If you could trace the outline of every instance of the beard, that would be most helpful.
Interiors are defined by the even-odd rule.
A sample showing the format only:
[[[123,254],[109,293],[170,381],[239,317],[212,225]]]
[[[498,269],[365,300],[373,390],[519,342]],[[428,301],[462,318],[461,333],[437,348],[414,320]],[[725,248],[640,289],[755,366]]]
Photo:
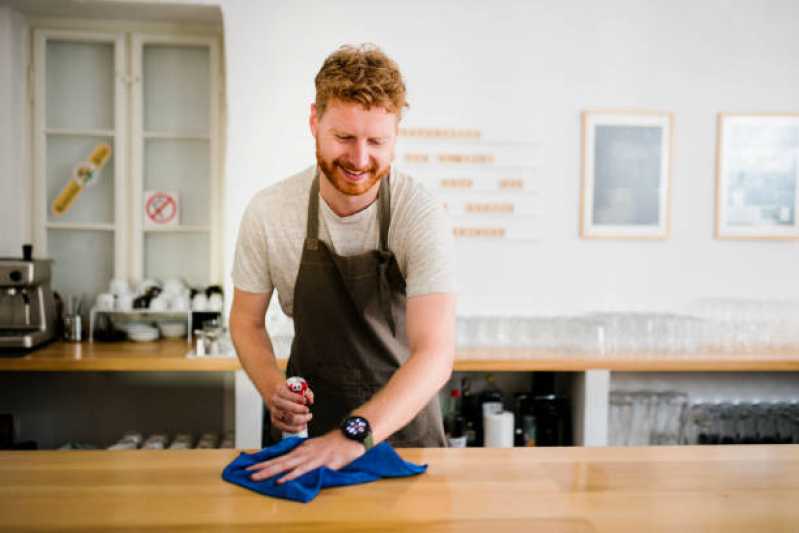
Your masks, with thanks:
[[[336,190],[347,196],[359,196],[364,194],[371,189],[383,177],[389,172],[390,165],[380,168],[375,164],[371,164],[364,168],[357,168],[340,158],[331,161],[324,158],[321,154],[318,139],[316,145],[316,155],[317,163],[321,171]],[[366,174],[362,179],[356,182],[349,179],[343,174],[345,170],[355,173],[365,172]]]

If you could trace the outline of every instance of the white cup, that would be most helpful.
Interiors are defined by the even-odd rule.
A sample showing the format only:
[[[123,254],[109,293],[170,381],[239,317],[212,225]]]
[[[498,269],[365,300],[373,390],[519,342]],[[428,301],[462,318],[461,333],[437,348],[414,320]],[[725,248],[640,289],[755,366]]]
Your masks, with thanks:
[[[152,311],[163,311],[167,310],[168,306],[168,299],[162,296],[158,297],[154,298],[150,301],[149,309]]]
[[[149,288],[154,287],[161,288],[161,284],[157,280],[153,279],[145,279],[138,284],[137,289],[138,293],[145,294]]]
[[[121,311],[128,311],[132,310],[133,304],[134,299],[132,294],[123,294],[118,296],[117,296],[115,308]]]
[[[208,299],[204,293],[197,293],[192,300],[192,309],[195,311],[204,311],[208,310]]]
[[[128,281],[125,279],[119,278],[115,278],[110,281],[109,286],[109,292],[114,295],[119,296],[130,292],[130,287]]]
[[[114,294],[110,293],[101,293],[97,295],[95,305],[96,308],[102,310],[113,310],[115,306],[115,298]]]
[[[213,293],[208,299],[208,310],[213,311],[222,311],[224,306],[223,296],[218,293]]]

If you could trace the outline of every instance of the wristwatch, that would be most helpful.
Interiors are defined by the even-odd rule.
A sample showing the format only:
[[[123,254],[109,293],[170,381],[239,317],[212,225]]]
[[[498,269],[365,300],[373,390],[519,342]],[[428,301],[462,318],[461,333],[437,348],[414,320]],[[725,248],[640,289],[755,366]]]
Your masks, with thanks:
[[[374,445],[372,432],[368,421],[364,418],[360,416],[352,416],[345,419],[341,424],[340,428],[346,438],[357,441],[363,444],[366,450],[369,451]]]

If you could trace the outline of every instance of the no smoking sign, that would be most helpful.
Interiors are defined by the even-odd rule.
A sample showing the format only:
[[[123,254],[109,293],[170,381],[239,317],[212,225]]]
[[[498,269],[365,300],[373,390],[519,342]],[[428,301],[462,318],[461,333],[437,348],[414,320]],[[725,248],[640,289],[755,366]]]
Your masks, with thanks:
[[[148,228],[174,226],[178,225],[179,217],[179,205],[177,193],[173,191],[144,191],[144,225]]]

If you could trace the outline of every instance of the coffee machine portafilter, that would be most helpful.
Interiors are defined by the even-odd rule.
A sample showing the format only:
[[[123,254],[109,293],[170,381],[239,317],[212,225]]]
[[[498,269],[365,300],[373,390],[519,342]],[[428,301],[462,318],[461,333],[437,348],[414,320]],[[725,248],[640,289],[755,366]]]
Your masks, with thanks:
[[[51,269],[52,259],[32,259],[32,245],[23,245],[23,258],[0,258],[0,356],[21,355],[53,339],[55,335],[56,317],[53,294],[50,283],[52,271]]]

